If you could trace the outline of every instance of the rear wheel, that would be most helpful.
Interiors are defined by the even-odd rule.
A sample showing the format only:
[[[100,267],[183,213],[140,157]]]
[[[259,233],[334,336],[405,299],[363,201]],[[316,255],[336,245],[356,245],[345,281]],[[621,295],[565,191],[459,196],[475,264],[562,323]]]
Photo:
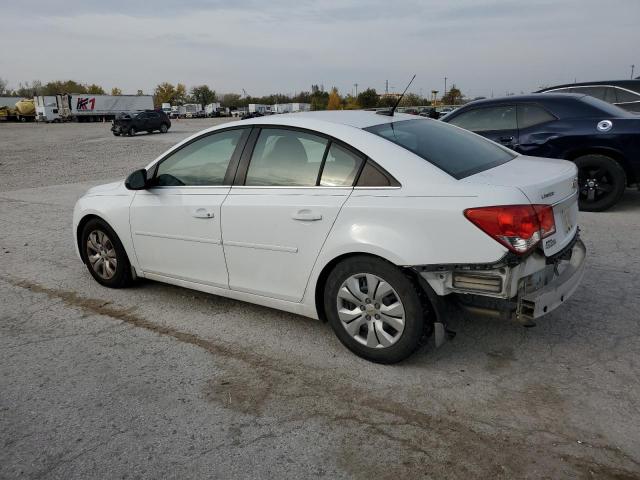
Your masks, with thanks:
[[[114,136],[120,136],[120,133],[118,132],[114,131],[112,132]]]
[[[168,129],[168,128],[167,124],[163,123],[160,127],[160,132],[164,134],[165,133],[167,133]]]
[[[578,168],[579,201],[580,211],[603,211],[609,209],[619,201],[623,194],[626,187],[626,175],[624,170],[618,162],[608,156],[597,154],[592,154],[579,157],[574,160]]]
[[[425,314],[419,294],[418,287],[400,269],[381,259],[365,256],[350,257],[338,264],[329,275],[324,291],[324,307],[330,324],[341,342],[357,355],[369,360],[380,363],[395,363],[407,358],[418,348],[425,327]]]
[[[82,230],[80,248],[90,274],[102,285],[113,288],[121,288],[130,284],[132,279],[131,268],[127,255],[118,237],[111,227],[100,219],[95,218],[88,221]]]

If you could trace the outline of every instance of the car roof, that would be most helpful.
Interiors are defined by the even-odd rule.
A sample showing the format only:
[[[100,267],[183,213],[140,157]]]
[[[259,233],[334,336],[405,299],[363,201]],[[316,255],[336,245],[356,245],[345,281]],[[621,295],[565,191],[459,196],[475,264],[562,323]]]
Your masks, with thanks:
[[[534,102],[539,102],[575,100],[588,96],[585,94],[563,93],[532,93],[534,94],[517,95],[477,100],[468,103],[464,106],[487,105],[498,103],[502,104],[512,102],[525,102],[529,101]]]
[[[562,88],[566,88],[590,86],[614,86],[627,88],[635,91],[640,92],[640,80],[636,79],[629,79],[625,80],[606,80],[600,81],[578,82],[556,85],[543,88],[538,92],[545,92],[551,90]]]
[[[415,119],[420,118],[413,115],[397,113],[392,116],[378,114],[374,111],[358,110],[336,110],[334,111],[323,111],[301,112],[262,117],[252,119],[251,123],[260,123],[275,124],[279,123],[283,120],[300,120],[303,122],[306,120],[314,120],[337,124],[346,125],[362,129],[372,126],[403,120]]]

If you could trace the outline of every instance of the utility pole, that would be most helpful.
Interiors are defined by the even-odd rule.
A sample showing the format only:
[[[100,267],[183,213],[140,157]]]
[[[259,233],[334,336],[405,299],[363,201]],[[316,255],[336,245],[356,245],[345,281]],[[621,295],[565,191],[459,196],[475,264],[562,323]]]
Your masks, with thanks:
[[[447,92],[447,78],[445,75],[444,80],[444,85],[443,100],[445,96],[446,96]]]
[[[632,64],[631,67],[631,79],[633,79],[634,78],[634,74],[635,64]]]
[[[358,83],[354,83],[355,91],[355,97],[359,96],[358,95]]]
[[[385,80],[385,94],[388,94],[389,93],[389,89],[388,80]]]

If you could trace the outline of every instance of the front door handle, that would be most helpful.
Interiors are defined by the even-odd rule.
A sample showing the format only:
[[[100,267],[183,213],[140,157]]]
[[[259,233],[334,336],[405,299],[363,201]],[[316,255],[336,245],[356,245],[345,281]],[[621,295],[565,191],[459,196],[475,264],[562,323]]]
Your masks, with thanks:
[[[499,138],[499,141],[504,144],[509,144],[513,142],[514,138],[513,136],[504,136]]]
[[[200,207],[200,208],[195,209],[193,212],[193,217],[198,218],[204,218],[206,219],[210,218],[214,218],[214,212],[205,208]]]
[[[300,210],[292,215],[292,219],[300,221],[317,221],[322,220],[322,215],[307,209]]]

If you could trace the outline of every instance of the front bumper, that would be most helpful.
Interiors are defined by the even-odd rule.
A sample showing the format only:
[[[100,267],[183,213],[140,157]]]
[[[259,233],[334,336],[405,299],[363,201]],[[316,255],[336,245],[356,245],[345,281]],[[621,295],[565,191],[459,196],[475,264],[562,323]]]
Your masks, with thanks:
[[[427,268],[420,273],[438,295],[445,295],[457,299],[460,306],[473,313],[495,316],[502,318],[514,318],[525,323],[531,323],[535,319],[547,314],[554,310],[567,300],[575,291],[583,277],[586,257],[586,248],[583,242],[577,237],[560,253],[553,257],[546,257],[541,253],[536,253],[518,261],[512,262],[506,261],[491,265],[477,265],[455,266],[452,270],[440,265],[435,269]]]

